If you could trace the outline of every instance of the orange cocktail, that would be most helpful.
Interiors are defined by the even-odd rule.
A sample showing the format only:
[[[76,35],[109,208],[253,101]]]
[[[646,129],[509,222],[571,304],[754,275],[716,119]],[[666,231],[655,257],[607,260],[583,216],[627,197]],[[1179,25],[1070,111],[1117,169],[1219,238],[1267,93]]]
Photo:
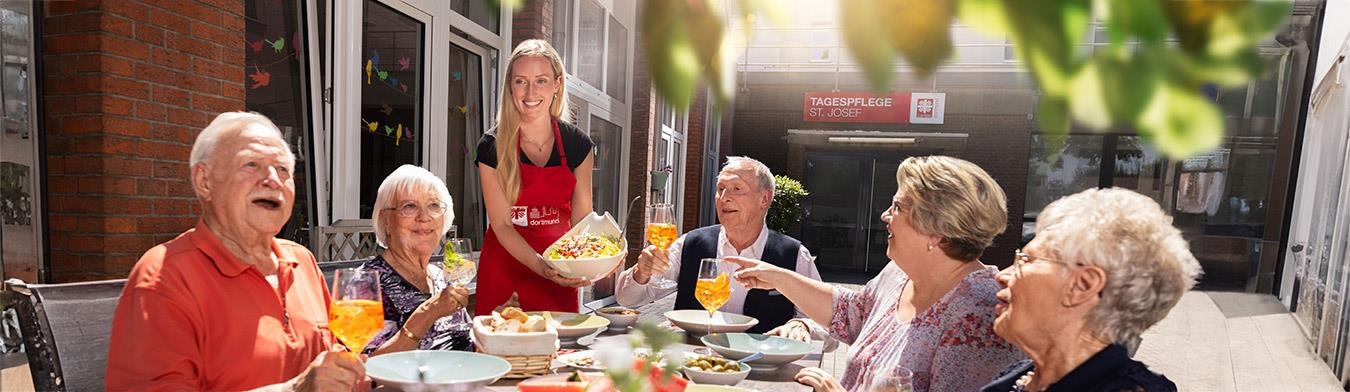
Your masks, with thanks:
[[[730,287],[728,278],[726,273],[722,273],[713,279],[699,279],[697,283],[695,295],[697,300],[709,311],[710,316],[727,302],[730,296]]]
[[[676,225],[672,223],[649,223],[646,229],[646,237],[648,241],[658,249],[665,251],[677,237],[678,233]]]
[[[382,329],[384,321],[382,305],[381,301],[365,300],[342,300],[333,302],[330,308],[330,314],[329,329],[352,353],[360,353],[374,336]]]

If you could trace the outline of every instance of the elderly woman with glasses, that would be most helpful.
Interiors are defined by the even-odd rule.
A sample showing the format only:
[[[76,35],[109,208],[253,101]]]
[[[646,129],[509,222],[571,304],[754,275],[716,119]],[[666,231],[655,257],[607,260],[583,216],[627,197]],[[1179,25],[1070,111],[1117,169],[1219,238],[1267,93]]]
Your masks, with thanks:
[[[1162,319],[1194,283],[1201,270],[1181,234],[1154,200],[1121,188],[1087,190],[1051,203],[1038,216],[1036,237],[1017,255],[1014,265],[1000,272],[997,278],[1003,289],[999,291],[995,332],[1018,347],[1031,359],[1013,365],[982,390],[990,392],[1025,391],[1176,391],[1176,386],[1164,376],[1150,372],[1144,364],[1130,359],[1121,343],[1135,339],[1145,330]]]
[[[468,291],[462,287],[447,287],[447,280],[441,268],[429,262],[454,221],[453,204],[444,182],[426,169],[411,165],[403,165],[390,174],[379,187],[372,219],[377,242],[386,250],[362,266],[380,271],[385,326],[366,347],[364,353],[373,355],[414,349],[475,350],[465,327],[470,319],[466,310]]]
[[[1006,366],[1022,358],[1015,348],[993,334],[996,269],[982,263],[979,257],[1008,224],[1004,191],[986,172],[968,161],[942,156],[910,157],[900,164],[896,174],[898,188],[891,207],[880,215],[887,228],[887,255],[891,261],[859,292],[835,287],[759,261],[733,257],[727,259],[742,266],[734,276],[749,288],[778,290],[816,322],[827,327],[833,336],[850,344],[848,362],[839,378],[817,368],[805,368],[795,378],[819,391],[869,390],[889,377],[911,371],[915,391],[974,391]]]

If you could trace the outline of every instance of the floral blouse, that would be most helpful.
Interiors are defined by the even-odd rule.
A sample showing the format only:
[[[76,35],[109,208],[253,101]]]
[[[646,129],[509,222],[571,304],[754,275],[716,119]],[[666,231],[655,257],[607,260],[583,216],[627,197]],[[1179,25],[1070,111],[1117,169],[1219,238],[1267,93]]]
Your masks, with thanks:
[[[369,354],[399,333],[400,329],[420,304],[430,299],[433,293],[438,293],[447,286],[447,280],[442,270],[434,265],[428,264],[427,271],[434,283],[430,293],[422,292],[397,273],[380,255],[363,264],[363,268],[372,268],[380,272],[382,299],[384,314],[384,326],[363,350],[364,354]],[[467,327],[471,321],[466,310],[462,309],[458,312],[437,320],[421,339],[417,349],[424,350],[450,350],[475,351],[474,345],[470,340]]]
[[[859,292],[835,287],[833,297],[833,309],[830,333],[840,340],[850,344],[847,366],[839,381],[847,390],[863,390],[876,378],[884,376],[900,365],[912,372],[915,391],[977,391],[1008,365],[1024,358],[1020,351],[993,333],[993,324],[998,286],[994,278],[996,270],[991,267],[972,272],[937,302],[907,322],[896,322],[896,305],[899,295],[910,280],[900,268],[890,263]]]

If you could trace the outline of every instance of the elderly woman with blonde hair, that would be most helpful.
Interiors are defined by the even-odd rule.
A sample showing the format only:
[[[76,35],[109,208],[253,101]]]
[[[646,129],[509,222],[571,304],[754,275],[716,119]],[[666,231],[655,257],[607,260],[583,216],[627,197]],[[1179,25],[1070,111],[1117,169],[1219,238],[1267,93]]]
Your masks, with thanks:
[[[944,156],[910,157],[900,164],[896,174],[898,187],[891,206],[880,215],[887,228],[887,255],[891,261],[859,292],[832,286],[760,261],[733,257],[727,259],[742,267],[734,276],[749,288],[778,290],[816,322],[827,327],[832,336],[850,344],[847,366],[839,378],[817,368],[802,369],[795,379],[820,391],[871,390],[892,376],[912,372],[914,391],[972,391],[1011,363],[1023,358],[1018,351],[993,333],[996,269],[978,260],[1007,225],[1006,197],[999,186],[986,172],[971,162]]]
[[[1176,391],[1176,386],[1164,376],[1149,371],[1144,364],[1130,359],[1121,343],[1132,340],[1166,316],[1185,291],[1192,287],[1201,270],[1178,229],[1171,226],[1171,220],[1151,198],[1123,189],[1091,189],[1053,202],[1042,211],[1037,220],[1037,235],[1016,257],[1013,265],[997,274],[1003,288],[998,294],[996,333],[1022,349],[1031,359],[1013,365],[982,390],[987,392],[1026,391]]]
[[[379,187],[372,217],[377,243],[386,250],[362,266],[380,271],[385,326],[365,348],[364,353],[375,355],[392,352],[420,349],[436,349],[474,351],[474,347],[468,336],[468,290],[462,287],[449,287],[441,266],[430,264],[431,257],[440,246],[454,219],[453,204],[444,182],[426,169],[411,165],[403,165],[390,174]]]

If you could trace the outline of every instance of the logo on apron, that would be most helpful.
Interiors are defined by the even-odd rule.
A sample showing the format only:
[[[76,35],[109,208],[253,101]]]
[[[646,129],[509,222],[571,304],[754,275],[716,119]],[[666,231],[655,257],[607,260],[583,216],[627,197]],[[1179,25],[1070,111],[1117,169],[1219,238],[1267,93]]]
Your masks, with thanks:
[[[511,220],[513,225],[526,227],[533,226],[547,226],[560,224],[562,220],[560,208],[551,206],[512,206],[511,213]]]

